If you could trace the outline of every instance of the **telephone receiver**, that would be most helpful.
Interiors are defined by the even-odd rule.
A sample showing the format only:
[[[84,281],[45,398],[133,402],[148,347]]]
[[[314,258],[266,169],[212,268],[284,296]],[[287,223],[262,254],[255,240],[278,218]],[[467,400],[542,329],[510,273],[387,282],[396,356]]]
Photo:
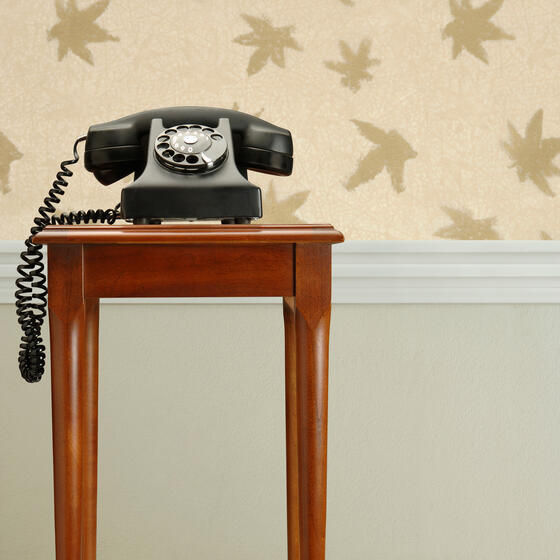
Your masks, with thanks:
[[[145,111],[112,121],[91,126],[88,131],[85,148],[85,166],[102,184],[108,185],[134,172],[134,181],[122,189],[121,196],[120,217],[135,223],[158,223],[165,219],[206,220],[221,220],[225,223],[247,223],[262,216],[261,189],[247,180],[247,169],[287,177],[293,169],[293,146],[290,132],[251,115],[233,110],[202,107],[172,107]]]

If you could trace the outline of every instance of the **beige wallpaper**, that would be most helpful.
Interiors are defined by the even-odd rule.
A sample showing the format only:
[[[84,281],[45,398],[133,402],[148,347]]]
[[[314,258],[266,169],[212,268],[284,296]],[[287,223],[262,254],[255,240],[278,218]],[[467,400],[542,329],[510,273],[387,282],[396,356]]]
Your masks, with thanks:
[[[263,190],[266,222],[332,222],[351,239],[560,239],[560,42],[560,14],[556,0],[341,0],[213,0],[203,1],[59,0],[25,3],[0,0],[2,74],[0,132],[0,238],[22,239],[61,162],[71,155],[72,141],[91,125],[145,109],[175,105],[207,105],[239,108],[292,130],[295,142],[295,170],[290,178],[251,177]],[[112,207],[118,201],[121,184],[103,188],[79,165],[62,208]]]

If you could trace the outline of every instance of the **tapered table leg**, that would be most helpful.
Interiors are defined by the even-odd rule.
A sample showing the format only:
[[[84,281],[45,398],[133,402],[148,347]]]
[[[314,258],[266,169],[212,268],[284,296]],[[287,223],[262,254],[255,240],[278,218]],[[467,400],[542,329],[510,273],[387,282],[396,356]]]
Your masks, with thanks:
[[[85,375],[83,379],[83,414],[82,425],[83,443],[82,466],[83,495],[82,560],[96,560],[97,506],[98,424],[98,344],[99,322],[99,299],[86,299],[86,346],[85,350],[86,356]]]
[[[98,300],[83,298],[82,246],[53,245],[49,247],[49,319],[50,329],[54,476],[56,560],[95,560],[96,518],[97,432],[97,365],[98,343]]]
[[[331,301],[331,245],[312,245],[296,244],[296,268],[295,325],[296,353],[298,449],[299,530],[300,560],[325,560],[326,507],[327,447],[328,353]]]
[[[297,424],[297,388],[296,363],[295,314],[295,297],[286,297],[283,301],[285,340],[285,396],[286,430],[287,506],[288,560],[300,560],[299,541],[299,518],[298,467]]]

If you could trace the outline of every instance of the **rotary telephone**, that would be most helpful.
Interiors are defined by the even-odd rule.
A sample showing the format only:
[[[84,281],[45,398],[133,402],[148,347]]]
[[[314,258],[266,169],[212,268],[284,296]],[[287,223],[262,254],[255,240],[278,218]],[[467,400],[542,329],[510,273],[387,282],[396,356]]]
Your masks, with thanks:
[[[243,224],[262,217],[261,189],[248,181],[247,170],[286,176],[291,174],[293,163],[293,146],[290,132],[253,116],[233,110],[201,107],[172,107],[146,111],[90,127],[87,135],[76,139],[73,149],[73,159],[62,162],[53,185],[39,210],[21,256],[23,262],[17,269],[16,311],[23,334],[20,345],[19,364],[21,375],[28,382],[38,382],[44,373],[45,349],[41,336],[41,328],[46,316],[47,294],[42,248],[31,239],[48,224],[114,223],[118,218],[137,224],[158,224],[165,220],[220,220],[225,224]],[[133,173],[135,179],[122,189],[120,202],[113,209],[80,211],[54,215],[55,207],[68,185],[66,178],[74,175],[68,166],[79,162],[78,145],[84,141],[84,165],[102,185],[109,185]]]

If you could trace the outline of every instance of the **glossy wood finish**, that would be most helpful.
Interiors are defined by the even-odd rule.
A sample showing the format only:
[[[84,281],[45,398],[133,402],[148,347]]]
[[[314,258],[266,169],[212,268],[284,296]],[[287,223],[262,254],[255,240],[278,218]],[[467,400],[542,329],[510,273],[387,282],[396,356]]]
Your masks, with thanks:
[[[295,266],[296,274],[295,323],[298,435],[299,538],[301,560],[325,560],[327,457],[328,355],[331,302],[331,245],[296,245]]]
[[[286,426],[287,506],[288,560],[299,560],[300,556],[299,525],[298,442],[298,414],[296,356],[295,303],[295,297],[284,297],[283,303],[285,342],[285,404]]]
[[[82,413],[82,436],[83,440],[82,461],[82,491],[83,495],[82,512],[82,560],[96,560],[97,505],[97,478],[98,456],[98,349],[99,327],[99,299],[87,298],[85,310],[86,323],[85,342],[86,361],[82,387],[83,400]]]
[[[85,259],[86,295],[90,297],[233,297],[291,295],[294,289],[293,264],[293,247],[287,244],[228,245],[224,244],[168,245],[136,245],[86,246],[84,250]]]
[[[55,503],[56,553],[57,560],[91,560],[95,559],[96,535],[97,464],[97,369],[98,299],[84,299],[83,292],[82,246],[59,246],[49,252],[49,319],[50,331],[52,415]]]
[[[35,236],[35,242],[42,244],[145,244],[154,243],[158,244],[237,243],[341,243],[344,239],[343,235],[328,224],[280,225],[207,225],[201,224],[179,225],[132,225],[128,224],[108,226],[104,225],[82,225],[69,226],[49,226]]]
[[[35,237],[35,242],[49,245],[49,312],[51,347],[56,546],[57,560],[94,560],[96,555],[98,342],[99,297],[236,296],[279,296],[284,298],[286,408],[288,560],[325,560],[328,365],[331,277],[331,244],[343,241],[343,236],[330,226],[173,225],[169,226],[50,226]]]

